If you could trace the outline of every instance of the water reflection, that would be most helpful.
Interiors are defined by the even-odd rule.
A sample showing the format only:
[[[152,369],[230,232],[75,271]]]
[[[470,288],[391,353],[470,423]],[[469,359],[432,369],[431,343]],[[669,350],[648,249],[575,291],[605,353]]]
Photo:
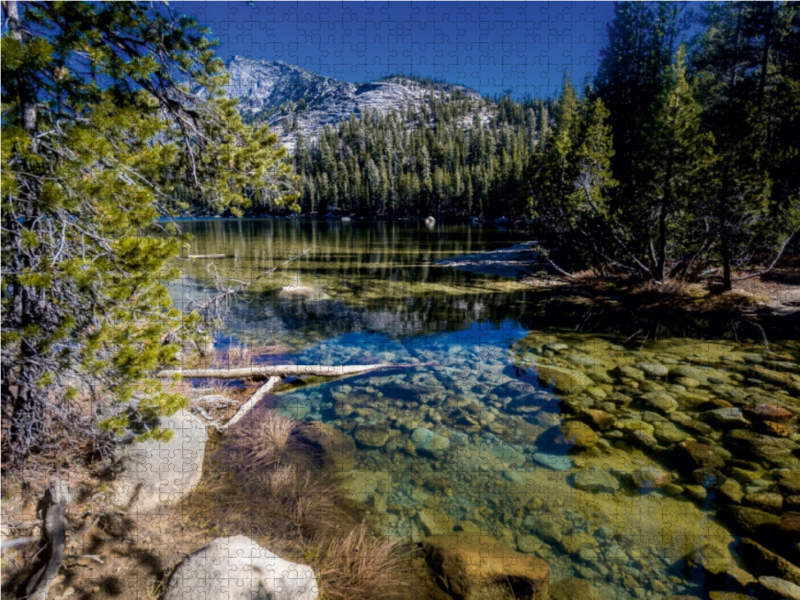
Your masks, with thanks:
[[[455,227],[430,231],[421,225],[252,221],[211,221],[186,224],[196,237],[189,254],[222,254],[230,258],[184,262],[185,275],[173,292],[181,303],[203,297],[212,281],[210,269],[232,280],[246,281],[310,246],[313,251],[253,286],[233,304],[227,324],[231,338],[253,345],[289,343],[297,350],[281,360],[325,364],[378,361],[424,365],[397,372],[377,373],[298,390],[280,397],[279,411],[346,434],[357,451],[337,464],[342,485],[374,514],[384,535],[420,541],[446,535],[486,535],[515,552],[547,561],[552,584],[575,577],[590,584],[599,598],[659,600],[677,594],[703,595],[710,590],[746,592],[756,589],[737,553],[745,537],[758,547],[797,561],[797,547],[786,542],[796,529],[777,536],[782,511],[796,511],[800,492],[800,438],[793,423],[800,406],[800,348],[795,341],[765,347],[666,334],[633,344],[623,343],[637,325],[612,313],[592,324],[585,305],[542,304],[537,296],[515,281],[472,274],[436,264],[436,260],[502,247],[519,240],[508,232]]]

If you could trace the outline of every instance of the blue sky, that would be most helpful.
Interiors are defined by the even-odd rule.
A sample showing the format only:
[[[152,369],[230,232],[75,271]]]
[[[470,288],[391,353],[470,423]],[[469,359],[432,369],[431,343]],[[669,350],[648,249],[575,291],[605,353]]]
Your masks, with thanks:
[[[510,88],[515,95],[552,95],[560,88],[565,72],[569,71],[574,82],[588,82],[597,68],[608,22],[613,18],[614,4],[609,2],[392,2],[191,2],[169,2],[174,12],[195,15],[201,23],[210,26],[221,43],[216,52],[225,60],[234,55],[280,60],[297,65],[319,74],[355,82],[370,81],[389,74],[402,73],[438,78],[468,86],[484,94],[496,95]]]

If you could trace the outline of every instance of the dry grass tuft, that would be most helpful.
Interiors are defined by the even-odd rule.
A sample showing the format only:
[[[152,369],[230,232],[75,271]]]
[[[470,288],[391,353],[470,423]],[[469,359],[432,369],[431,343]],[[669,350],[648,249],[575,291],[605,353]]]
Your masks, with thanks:
[[[320,474],[313,474],[308,470],[298,473],[296,465],[290,465],[279,467],[257,475],[252,483],[253,493],[259,493],[270,500],[266,509],[273,524],[271,534],[304,542],[336,529],[338,508],[340,496],[336,486]]]
[[[346,536],[333,539],[321,559],[319,564],[323,593],[324,597],[346,600],[357,600],[397,598],[407,591],[409,575],[405,566],[408,560],[400,554],[400,543],[395,540],[377,540],[370,533],[367,523],[363,521]]]
[[[297,434],[302,430],[302,422],[280,415],[273,411],[265,411],[253,416],[244,424],[239,426],[228,446],[230,454],[228,462],[235,470],[252,471],[259,471],[279,465],[285,462],[293,450],[298,450],[301,444],[297,438]]]

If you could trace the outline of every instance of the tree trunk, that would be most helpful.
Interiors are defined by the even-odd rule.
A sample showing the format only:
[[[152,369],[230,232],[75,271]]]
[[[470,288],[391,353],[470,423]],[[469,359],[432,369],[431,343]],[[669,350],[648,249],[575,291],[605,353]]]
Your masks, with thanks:
[[[723,275],[723,291],[729,291],[732,289],[731,268],[731,257],[726,215],[726,203],[728,183],[728,168],[726,167],[723,173],[722,184],[718,201],[718,220],[722,259]]]
[[[659,221],[659,235],[658,262],[655,274],[659,281],[664,282],[666,274],[667,244],[667,225],[668,207],[671,200],[671,180],[672,164],[669,163],[667,169],[664,186],[664,195],[662,199]]]
[[[759,114],[762,113],[764,99],[769,58],[770,42],[774,7],[773,2],[769,0],[764,34],[764,45],[762,55],[758,99],[758,106]]]
[[[29,134],[34,135],[36,128],[36,100],[25,78],[20,78],[20,107],[22,115],[23,128]],[[19,15],[19,3],[15,0],[9,0],[3,3],[6,14],[7,21],[10,34],[15,40],[23,41],[22,28]],[[31,150],[36,153],[37,147],[37,142],[34,137],[31,141]]]
[[[71,499],[69,489],[66,483],[57,478],[48,490],[49,504],[44,516],[44,532],[49,555],[44,565],[33,576],[27,586],[28,600],[46,600],[47,595],[63,559],[65,542],[65,526],[63,518],[65,510]]]

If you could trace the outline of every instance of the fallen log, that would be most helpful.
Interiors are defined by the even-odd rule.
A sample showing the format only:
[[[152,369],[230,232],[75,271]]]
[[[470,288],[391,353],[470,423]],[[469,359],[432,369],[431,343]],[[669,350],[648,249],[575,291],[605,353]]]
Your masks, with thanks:
[[[222,258],[227,258],[230,256],[225,254],[201,254],[197,255],[188,255],[188,259],[201,259]]]
[[[55,479],[48,490],[49,503],[44,516],[44,532],[49,556],[42,567],[34,573],[26,588],[28,600],[45,600],[55,577],[64,557],[65,535],[64,513],[71,498],[68,485],[60,479]]]
[[[406,368],[423,365],[405,364],[392,365],[376,364],[368,365],[331,366],[311,365],[259,365],[247,367],[226,369],[220,368],[163,370],[157,373],[156,378],[169,378],[175,376],[187,378],[251,379],[266,379],[273,376],[286,376],[313,375],[329,377],[335,377],[365,373],[379,369]]]
[[[219,428],[221,432],[235,425],[273,389],[281,381],[281,377],[270,377],[268,381],[258,389],[246,403],[240,407],[230,420]]]

